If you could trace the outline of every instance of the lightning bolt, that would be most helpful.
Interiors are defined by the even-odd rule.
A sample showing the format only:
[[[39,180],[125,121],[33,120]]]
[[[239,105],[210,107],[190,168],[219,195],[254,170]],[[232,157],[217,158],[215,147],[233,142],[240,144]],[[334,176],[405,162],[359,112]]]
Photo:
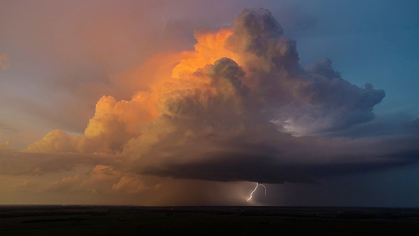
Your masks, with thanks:
[[[265,191],[265,198],[266,196],[266,189],[265,185],[261,184],[260,184],[256,182],[256,184],[255,188],[250,194],[249,198],[246,200],[249,201],[252,199],[253,195],[253,193],[257,190],[259,185],[263,187]]]
[[[259,185],[263,187],[265,192],[265,196],[266,198],[266,194],[267,190],[265,186],[266,185],[260,184]]]

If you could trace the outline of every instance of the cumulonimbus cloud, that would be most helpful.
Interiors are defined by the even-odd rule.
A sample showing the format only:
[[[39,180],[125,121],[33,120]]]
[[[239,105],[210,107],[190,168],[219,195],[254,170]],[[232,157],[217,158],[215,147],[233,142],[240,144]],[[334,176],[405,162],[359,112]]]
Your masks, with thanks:
[[[137,78],[149,81],[149,89],[137,92],[130,101],[118,101],[110,96],[104,96],[98,101],[95,113],[82,136],[73,136],[58,130],[52,131],[41,140],[28,146],[25,152],[48,153],[85,153],[114,155],[129,172],[144,175],[154,175],[166,177],[220,181],[255,181],[268,183],[295,182],[309,182],[327,173],[350,172],[373,166],[385,166],[390,163],[402,163],[410,161],[412,153],[418,153],[417,149],[404,145],[392,145],[382,148],[384,141],[367,139],[353,140],[342,138],[320,138],[315,135],[343,130],[357,124],[368,122],[374,118],[373,108],[385,98],[385,91],[376,89],[367,82],[364,87],[356,86],[342,78],[341,74],[333,69],[331,60],[326,58],[317,60],[304,68],[300,65],[296,42],[285,35],[283,29],[267,9],[248,9],[240,13],[236,18],[233,25],[216,30],[199,30],[195,32],[197,43],[194,51],[159,55],[163,66],[148,73],[151,78]],[[406,158],[397,160],[388,155]],[[114,188],[123,188],[121,183]],[[349,167],[343,171],[342,165]]]

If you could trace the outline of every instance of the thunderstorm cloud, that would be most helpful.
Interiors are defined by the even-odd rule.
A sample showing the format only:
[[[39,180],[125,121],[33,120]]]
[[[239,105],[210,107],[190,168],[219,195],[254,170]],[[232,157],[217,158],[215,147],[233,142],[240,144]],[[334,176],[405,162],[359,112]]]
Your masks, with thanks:
[[[193,50],[179,53],[163,53],[145,63],[137,75],[139,80],[148,81],[146,88],[139,90],[130,100],[118,100],[112,96],[104,96],[97,102],[94,116],[89,121],[83,135],[72,135],[60,130],[53,130],[40,140],[30,145],[22,152],[4,151],[2,162],[12,168],[1,168],[2,173],[18,174],[41,174],[70,170],[78,166],[89,165],[97,166],[91,173],[91,178],[82,182],[79,175],[73,175],[45,186],[48,191],[57,191],[64,188],[80,189],[100,181],[112,183],[112,191],[135,192],[150,188],[140,180],[144,176],[167,178],[228,182],[233,181],[248,181],[266,183],[282,183],[286,182],[315,183],[320,179],[343,174],[384,168],[418,161],[414,157],[419,154],[419,147],[412,145],[418,141],[416,136],[387,137],[382,139],[366,137],[351,139],[340,135],[344,131],[374,120],[374,107],[385,98],[384,90],[374,88],[368,81],[361,87],[352,84],[332,67],[332,61],[327,58],[318,59],[304,67],[300,64],[296,41],[286,35],[283,28],[267,9],[246,9],[237,16],[232,25],[216,29],[199,29],[195,31],[196,43]],[[38,164],[34,158],[19,167],[18,160],[37,155]]]

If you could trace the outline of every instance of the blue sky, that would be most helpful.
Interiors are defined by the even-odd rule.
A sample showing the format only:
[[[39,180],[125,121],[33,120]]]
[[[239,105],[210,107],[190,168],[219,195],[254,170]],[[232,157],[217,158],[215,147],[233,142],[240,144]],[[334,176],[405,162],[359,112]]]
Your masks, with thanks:
[[[418,41],[419,35],[419,17],[416,12],[419,4],[415,1],[314,1],[309,4],[301,4],[303,9],[319,17],[316,26],[294,37],[297,39],[302,65],[316,58],[324,56],[332,59],[334,67],[341,72],[344,78],[359,86],[369,81],[376,87],[386,90],[386,96],[384,100],[375,110],[377,115],[384,114],[401,113],[413,117],[418,116],[419,109],[416,103],[419,99],[417,91],[419,84],[418,74],[419,70],[419,45]]]

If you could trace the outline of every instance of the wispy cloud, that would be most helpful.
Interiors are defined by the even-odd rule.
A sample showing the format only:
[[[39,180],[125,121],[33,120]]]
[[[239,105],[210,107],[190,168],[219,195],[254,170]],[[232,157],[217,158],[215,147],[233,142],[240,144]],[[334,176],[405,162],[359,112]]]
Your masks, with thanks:
[[[10,62],[8,56],[5,54],[0,54],[0,67],[4,70],[6,70],[10,68]]]

